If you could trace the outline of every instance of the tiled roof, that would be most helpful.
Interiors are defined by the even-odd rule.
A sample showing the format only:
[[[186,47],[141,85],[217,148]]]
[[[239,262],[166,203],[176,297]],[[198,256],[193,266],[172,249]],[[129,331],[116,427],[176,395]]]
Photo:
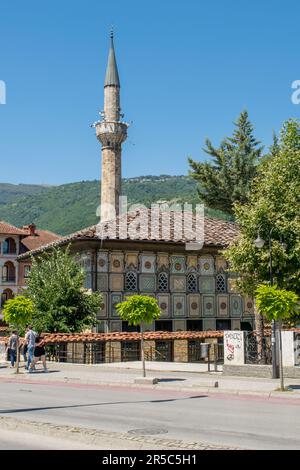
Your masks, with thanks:
[[[26,235],[26,233],[25,231],[3,221],[0,220],[0,234],[4,234],[19,235]]]
[[[142,338],[139,332],[115,332],[113,333],[88,333],[66,334],[60,333],[46,334],[42,335],[44,344],[75,342],[88,342],[111,341],[138,341]],[[223,331],[203,331],[199,332],[181,331],[176,332],[157,331],[153,332],[144,332],[144,340],[164,340],[189,339],[223,338]]]
[[[41,247],[42,246],[52,243],[62,238],[58,235],[49,231],[45,230],[36,230],[34,235],[30,235],[23,239],[22,238],[22,243],[27,249],[28,250],[35,250]]]
[[[182,244],[196,241],[195,229],[198,221],[192,213],[184,214],[182,212],[170,211],[170,228],[166,227],[165,218],[165,212],[160,212],[157,218],[152,215],[150,210],[144,210],[123,214],[115,220],[110,221],[86,228],[43,246],[28,253],[21,255],[19,259],[25,258],[32,254],[37,254],[50,248],[65,245],[76,240],[87,240],[91,239],[108,240],[123,240],[163,242],[176,243]],[[223,248],[228,246],[238,235],[238,228],[235,223],[211,217],[204,216],[204,246],[207,246]]]

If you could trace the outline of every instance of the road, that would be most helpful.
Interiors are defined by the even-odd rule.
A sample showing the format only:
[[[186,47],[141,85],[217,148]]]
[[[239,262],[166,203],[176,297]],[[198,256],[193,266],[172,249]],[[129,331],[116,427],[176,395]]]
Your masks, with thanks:
[[[13,383],[1,381],[0,394],[0,419],[27,420],[58,425],[67,425],[119,433],[137,432],[143,435],[151,432],[151,437],[166,439],[176,439],[249,449],[300,449],[300,407],[297,401],[277,398],[267,400],[263,397],[242,397],[226,395],[201,395],[191,392],[177,392],[173,390],[155,390],[113,386],[67,384],[61,383],[35,384]],[[53,442],[45,436],[34,444],[39,448],[62,446],[68,444]],[[6,448],[9,431],[2,430],[0,437],[0,448]],[[26,442],[16,439],[14,448],[29,448]]]

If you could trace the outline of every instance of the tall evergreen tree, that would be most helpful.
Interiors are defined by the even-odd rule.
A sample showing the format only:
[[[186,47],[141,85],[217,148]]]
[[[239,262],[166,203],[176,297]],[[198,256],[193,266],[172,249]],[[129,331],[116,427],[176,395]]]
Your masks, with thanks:
[[[189,157],[189,164],[191,168],[190,175],[200,183],[198,191],[201,199],[209,208],[221,210],[233,216],[233,206],[235,202],[246,203],[248,199],[249,188],[252,180],[256,174],[257,165],[262,153],[263,147],[259,146],[260,142],[256,140],[253,134],[253,127],[248,117],[248,112],[244,110],[235,123],[236,128],[233,133],[232,137],[225,138],[221,143],[219,148],[214,147],[209,139],[206,140],[206,148],[202,149],[214,160],[211,162],[196,162]]]

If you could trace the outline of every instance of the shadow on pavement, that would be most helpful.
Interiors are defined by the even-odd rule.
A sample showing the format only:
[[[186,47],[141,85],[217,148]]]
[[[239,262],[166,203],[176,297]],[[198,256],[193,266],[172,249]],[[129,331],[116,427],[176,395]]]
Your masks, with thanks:
[[[83,404],[73,405],[51,406],[44,407],[24,408],[14,409],[0,410],[0,414],[7,414],[16,413],[37,411],[61,409],[78,408],[97,406],[113,405],[126,404],[151,403],[158,403],[173,402],[193,399],[206,398],[209,396],[205,395],[196,395],[198,396],[193,396],[182,398],[163,399],[153,400],[126,401],[110,402],[99,403]]]
[[[162,378],[157,380],[160,382],[171,382],[180,381],[184,381],[187,379],[183,378]]]

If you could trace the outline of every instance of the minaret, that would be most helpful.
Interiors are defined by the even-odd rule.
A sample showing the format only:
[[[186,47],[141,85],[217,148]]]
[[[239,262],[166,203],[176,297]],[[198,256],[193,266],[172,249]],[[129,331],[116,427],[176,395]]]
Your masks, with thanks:
[[[115,54],[113,38],[113,32],[111,32],[109,53],[104,86],[104,110],[101,114],[103,119],[95,124],[97,138],[102,143],[102,166],[101,189],[101,222],[112,219],[119,214],[119,197],[121,193],[121,149],[122,143],[127,139],[127,129],[128,125],[120,120],[121,115],[120,100],[120,84]]]

